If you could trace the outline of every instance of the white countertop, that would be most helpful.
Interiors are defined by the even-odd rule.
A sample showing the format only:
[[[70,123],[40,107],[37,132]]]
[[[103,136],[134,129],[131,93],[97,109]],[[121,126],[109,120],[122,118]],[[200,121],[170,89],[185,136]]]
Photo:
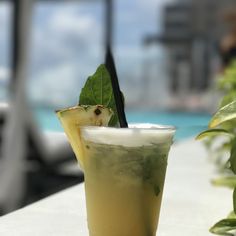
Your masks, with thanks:
[[[214,174],[214,166],[209,162],[204,148],[199,142],[192,140],[186,140],[174,145],[170,154],[161,214],[157,236],[208,236],[213,235],[208,232],[209,227],[217,221],[226,216],[230,211],[232,207],[232,194],[230,190],[211,186],[210,181]],[[29,206],[7,215],[0,218],[0,236],[88,236],[86,221],[85,201],[83,184],[82,184],[63,191]]]

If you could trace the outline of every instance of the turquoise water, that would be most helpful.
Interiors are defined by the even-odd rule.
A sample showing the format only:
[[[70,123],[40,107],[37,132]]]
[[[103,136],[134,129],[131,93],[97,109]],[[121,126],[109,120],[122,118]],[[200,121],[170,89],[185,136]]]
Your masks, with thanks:
[[[127,111],[127,119],[129,123],[155,123],[168,125],[172,125],[176,126],[177,130],[176,136],[176,140],[180,140],[186,138],[194,136],[206,128],[211,116],[209,114],[203,113],[176,112],[157,112],[147,111],[149,112],[144,111],[140,112],[141,111]],[[56,131],[63,131],[61,126],[53,110],[41,108],[39,109],[35,109],[35,115],[39,125],[43,130]]]

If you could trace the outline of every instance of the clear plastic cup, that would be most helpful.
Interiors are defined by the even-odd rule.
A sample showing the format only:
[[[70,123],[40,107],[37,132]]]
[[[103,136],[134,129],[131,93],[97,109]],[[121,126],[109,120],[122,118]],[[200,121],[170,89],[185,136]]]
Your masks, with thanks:
[[[175,128],[171,126],[162,126],[151,124],[138,124],[125,128],[95,127],[82,127],[80,128],[84,157],[84,168],[86,200],[89,235],[92,236],[152,236],[156,235],[165,178],[169,150],[172,144]]]

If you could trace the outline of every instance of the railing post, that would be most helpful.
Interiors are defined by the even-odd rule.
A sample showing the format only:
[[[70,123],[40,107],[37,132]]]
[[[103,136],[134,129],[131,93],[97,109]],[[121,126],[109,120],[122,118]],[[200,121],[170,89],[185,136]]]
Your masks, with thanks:
[[[9,105],[9,109],[3,131],[2,155],[0,167],[0,203],[5,213],[16,209],[21,206],[21,202],[25,191],[25,168],[24,168],[26,153],[26,126],[29,110],[26,99],[25,85],[26,83],[27,74],[29,39],[29,32],[30,26],[32,5],[31,7],[32,0],[12,0],[14,9],[13,11],[12,50],[12,70],[11,91]]]

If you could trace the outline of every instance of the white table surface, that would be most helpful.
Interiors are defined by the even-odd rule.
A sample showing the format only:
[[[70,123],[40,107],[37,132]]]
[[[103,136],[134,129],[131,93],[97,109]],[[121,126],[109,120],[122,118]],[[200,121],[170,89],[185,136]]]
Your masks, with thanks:
[[[227,215],[232,207],[232,195],[230,190],[211,186],[210,181],[214,174],[214,166],[207,159],[205,150],[201,144],[193,140],[186,140],[174,145],[172,148],[170,155],[166,181],[163,201],[160,221],[157,236],[208,236],[213,235],[208,232],[209,227],[214,223]],[[0,218],[0,236],[87,236],[85,201],[83,184],[82,184],[63,191],[29,206],[7,215]]]

